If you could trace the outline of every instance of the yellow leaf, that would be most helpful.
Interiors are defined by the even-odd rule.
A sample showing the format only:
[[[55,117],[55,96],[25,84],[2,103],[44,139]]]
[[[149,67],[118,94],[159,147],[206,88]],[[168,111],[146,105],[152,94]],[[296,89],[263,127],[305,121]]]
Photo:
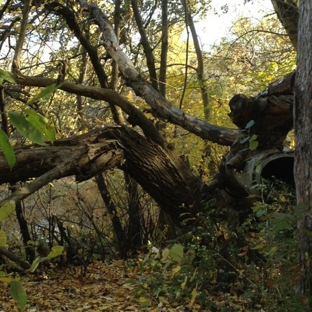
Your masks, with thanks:
[[[159,296],[158,298],[161,303],[165,304],[169,304],[168,300],[164,297],[163,296]]]
[[[0,276],[0,282],[5,283],[10,283],[12,281],[12,277],[8,276]]]
[[[122,267],[124,264],[124,260],[121,259],[116,261],[115,260],[114,265],[118,267]]]
[[[139,300],[140,303],[142,308],[146,308],[150,306],[151,304],[150,300],[144,297],[140,297]]]
[[[186,285],[187,281],[187,279],[188,279],[186,275],[183,283],[181,283],[181,288],[183,291]]]
[[[196,298],[198,293],[197,292],[197,286],[192,290],[191,294],[191,298],[190,307],[192,307]]]
[[[177,265],[179,266],[174,267],[172,270],[172,277],[179,273],[181,269],[181,266]]]
[[[167,259],[170,253],[169,249],[167,248],[165,248],[162,253],[162,257],[161,262],[164,262],[162,263],[166,262]]]
[[[6,245],[7,240],[6,233],[2,230],[0,228],[0,247],[7,247],[7,243]]]

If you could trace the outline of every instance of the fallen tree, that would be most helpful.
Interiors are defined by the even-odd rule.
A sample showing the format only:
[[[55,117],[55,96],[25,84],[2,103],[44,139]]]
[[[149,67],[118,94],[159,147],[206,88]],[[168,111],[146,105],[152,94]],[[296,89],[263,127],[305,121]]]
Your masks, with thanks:
[[[208,195],[202,194],[203,184],[192,172],[187,161],[177,156],[169,149],[147,139],[128,127],[107,127],[86,134],[56,141],[52,146],[41,147],[32,145],[14,149],[18,161],[11,171],[3,154],[0,160],[2,169],[0,176],[0,183],[14,183],[37,177],[37,181],[29,183],[30,191],[18,190],[7,199],[21,200],[32,193],[53,180],[68,176],[75,175],[78,182],[89,179],[106,170],[117,168],[124,170],[140,184],[155,200],[164,211],[178,220],[181,213],[195,216],[201,209],[201,199]],[[278,161],[280,166],[286,165],[285,177],[279,178],[293,186],[292,168],[293,164],[293,155],[283,154],[283,143],[288,133],[292,128],[292,115],[293,85],[295,73],[291,73],[282,79],[271,84],[266,90],[255,97],[248,98],[242,95],[235,95],[229,103],[231,110],[229,115],[232,120],[241,130],[236,141],[222,161],[217,179],[217,183],[213,183],[213,189],[226,189],[234,198],[239,199],[249,194],[253,183],[257,178],[254,171],[258,170],[257,175],[266,178],[273,176],[279,177],[280,167],[274,166],[274,162]],[[256,149],[250,148],[250,140],[255,134],[257,145]],[[227,133],[226,129],[222,129],[224,136],[219,140],[223,143]],[[246,129],[248,121],[253,121],[251,126]],[[199,131],[204,133],[209,124]],[[234,133],[229,129],[229,138]]]
[[[26,87],[41,88],[56,84],[60,90],[77,97],[77,104],[82,97],[108,103],[114,117],[115,126],[105,126],[103,120],[100,129],[58,140],[47,146],[30,145],[15,147],[16,163],[13,169],[9,168],[3,155],[0,156],[0,182],[13,184],[19,181],[27,182],[24,186],[17,189],[5,199],[0,204],[12,200],[19,202],[48,183],[56,179],[74,175],[79,182],[95,177],[99,177],[103,172],[116,168],[123,170],[129,177],[137,182],[155,201],[161,210],[168,214],[179,226],[184,225],[184,220],[194,220],[208,200],[218,194],[220,199],[227,204],[244,201],[250,194],[253,182],[260,176],[267,178],[280,172],[275,163],[284,159],[287,167],[287,180],[292,184],[290,175],[292,163],[292,155],[282,153],[284,139],[293,126],[292,116],[294,72],[274,83],[254,98],[238,94],[234,96],[229,103],[231,111],[229,116],[239,129],[226,128],[214,125],[193,116],[174,106],[148,81],[140,73],[120,46],[116,32],[109,19],[99,7],[80,0],[81,11],[58,2],[43,3],[40,14],[56,17],[72,32],[83,49],[81,53],[89,57],[98,83],[86,85],[82,79],[69,80],[64,63],[60,69],[52,68],[52,72],[45,68],[39,75],[30,75],[21,63],[23,46],[26,41],[26,32],[31,14],[38,9],[27,1],[19,3],[23,13],[12,64],[12,76],[18,91],[12,92],[12,83],[4,83],[5,96],[17,99],[25,104],[30,97]],[[105,62],[109,59],[115,67],[112,73],[120,71],[124,84],[132,89],[150,107],[149,111],[157,120],[169,122],[186,130],[205,140],[231,147],[221,163],[219,173],[213,181],[205,185],[200,178],[196,176],[186,158],[178,156],[162,135],[152,119],[148,117],[130,101],[118,92],[114,80],[109,84],[101,57],[96,50],[104,46],[106,53]],[[88,31],[82,28],[82,23],[90,21],[98,27],[100,40],[95,46],[91,44]],[[127,118],[127,122],[122,122],[117,113],[119,107]],[[2,124],[6,122],[5,108],[2,112]],[[250,203],[246,202],[246,212],[250,207]],[[35,109],[40,112],[40,106]],[[109,199],[105,204],[109,206]]]

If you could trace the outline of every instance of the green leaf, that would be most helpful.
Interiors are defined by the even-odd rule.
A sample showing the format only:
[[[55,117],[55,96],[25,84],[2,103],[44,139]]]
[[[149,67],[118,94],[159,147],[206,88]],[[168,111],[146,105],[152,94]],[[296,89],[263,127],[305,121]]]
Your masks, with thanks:
[[[22,115],[16,112],[12,111],[8,113],[8,114],[10,118],[11,122],[22,135],[31,141],[38,144],[44,144],[45,140],[45,138],[43,134],[37,129]]]
[[[259,209],[261,210],[257,211],[256,216],[259,218],[267,213],[268,212],[264,209]]]
[[[5,80],[12,83],[15,83],[15,80],[11,72],[10,72],[0,69],[0,78],[3,80]],[[2,81],[1,84],[2,86]]]
[[[23,311],[26,305],[27,301],[27,296],[25,290],[19,281],[15,280],[12,280],[10,283],[10,290],[12,298],[17,302],[18,307],[19,311]]]
[[[174,260],[178,262],[180,262],[182,260],[183,256],[183,246],[180,244],[175,244],[171,247],[170,252],[170,257]]]
[[[274,213],[271,218],[272,225],[274,226],[275,230],[289,230],[293,228],[295,226],[296,222],[296,216],[290,214],[284,213]]]
[[[252,151],[256,150],[259,144],[259,142],[257,141],[250,141],[249,144],[249,149]]]
[[[33,262],[30,269],[29,270],[30,272],[34,272],[37,268],[40,263],[44,261],[49,260],[56,257],[60,256],[63,254],[64,248],[63,246],[53,246],[49,254],[45,257],[37,257]]]
[[[254,292],[250,290],[246,291],[245,293],[243,293],[242,297],[245,298],[250,298],[254,296]]]
[[[250,120],[247,124],[245,128],[245,129],[249,129],[250,128],[255,124],[254,120]]]
[[[261,162],[257,161],[255,164],[255,172],[256,174],[260,174],[261,172],[262,167]]]
[[[36,95],[30,100],[25,104],[30,105],[40,100],[41,99],[49,97],[60,85],[56,85],[55,83],[53,84],[48,86],[43,89]]]
[[[39,257],[37,257],[32,263],[31,267],[30,267],[29,271],[32,273],[36,270],[39,264],[44,261],[45,258]]]
[[[0,130],[0,148],[1,148],[6,159],[11,169],[14,165],[16,161],[14,151],[9,141],[9,139],[5,132],[1,129]]]
[[[250,139],[250,142],[255,141],[257,140],[258,136],[259,135],[253,134]]]
[[[53,246],[51,251],[50,252],[44,259],[46,260],[54,258],[62,255],[64,250],[64,247],[62,246]]]
[[[15,209],[15,201],[12,200],[6,203],[1,207],[0,208],[0,222],[1,222],[7,218],[7,216],[11,214]]]
[[[265,248],[263,247],[265,246],[261,243],[259,244],[258,244],[250,249],[252,249],[253,250],[257,250]]]
[[[2,247],[6,248],[7,246],[7,238],[6,233],[2,230],[0,228],[0,248],[4,248]]]
[[[53,142],[54,141],[56,137],[56,133],[54,128],[49,126],[47,123],[48,123],[48,121],[45,117],[30,109],[28,109],[24,112],[29,116],[26,119],[41,133],[43,133],[47,139],[48,140],[51,142]]]

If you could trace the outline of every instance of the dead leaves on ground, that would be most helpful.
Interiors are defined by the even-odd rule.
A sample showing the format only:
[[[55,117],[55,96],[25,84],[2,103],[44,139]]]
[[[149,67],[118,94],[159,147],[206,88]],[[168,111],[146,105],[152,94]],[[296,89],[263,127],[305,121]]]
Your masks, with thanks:
[[[143,296],[135,296],[134,286],[126,282],[129,278],[136,280],[140,278],[139,274],[129,272],[125,267],[122,259],[109,264],[107,263],[95,262],[88,267],[88,271],[86,275],[82,276],[80,267],[75,269],[71,268],[51,270],[39,279],[37,275],[22,276],[21,281],[27,293],[28,299],[25,311],[29,312],[48,311],[86,311],[90,312],[111,311],[125,312],[138,311],[164,312],[183,311],[190,311],[181,307],[172,307],[169,302],[165,300],[157,300]],[[9,288],[2,283],[0,291],[0,312],[19,312],[15,302],[11,297]],[[192,311],[198,311],[194,306]]]

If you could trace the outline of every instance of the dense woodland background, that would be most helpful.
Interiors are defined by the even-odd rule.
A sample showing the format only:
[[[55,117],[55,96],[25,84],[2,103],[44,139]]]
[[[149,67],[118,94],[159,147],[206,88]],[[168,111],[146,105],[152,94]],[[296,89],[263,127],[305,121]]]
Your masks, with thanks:
[[[297,285],[309,265],[304,257],[307,245],[301,246],[298,263],[298,240],[296,227],[307,211],[306,202],[296,198],[294,173],[294,152],[293,113],[299,14],[298,0],[272,0],[272,8],[261,13],[261,18],[236,17],[229,35],[210,48],[205,50],[205,37],[216,30],[208,29],[204,36],[197,30],[213,7],[210,1],[95,1],[19,1],[7,0],[0,6],[0,99],[1,121],[0,145],[4,153],[0,155],[1,209],[0,251],[4,281],[12,284],[11,272],[39,274],[41,268],[53,265],[53,272],[68,266],[79,266],[81,275],[86,276],[95,262],[109,263],[117,259],[126,260],[124,269],[142,272],[143,279],[132,279],[134,297],[144,308],[151,309],[161,303],[171,307],[181,304],[189,309],[213,311],[238,311],[233,302],[243,311],[306,311],[309,301],[310,286]],[[226,18],[230,3],[214,13]],[[301,243],[308,236],[304,229],[300,238]]]

